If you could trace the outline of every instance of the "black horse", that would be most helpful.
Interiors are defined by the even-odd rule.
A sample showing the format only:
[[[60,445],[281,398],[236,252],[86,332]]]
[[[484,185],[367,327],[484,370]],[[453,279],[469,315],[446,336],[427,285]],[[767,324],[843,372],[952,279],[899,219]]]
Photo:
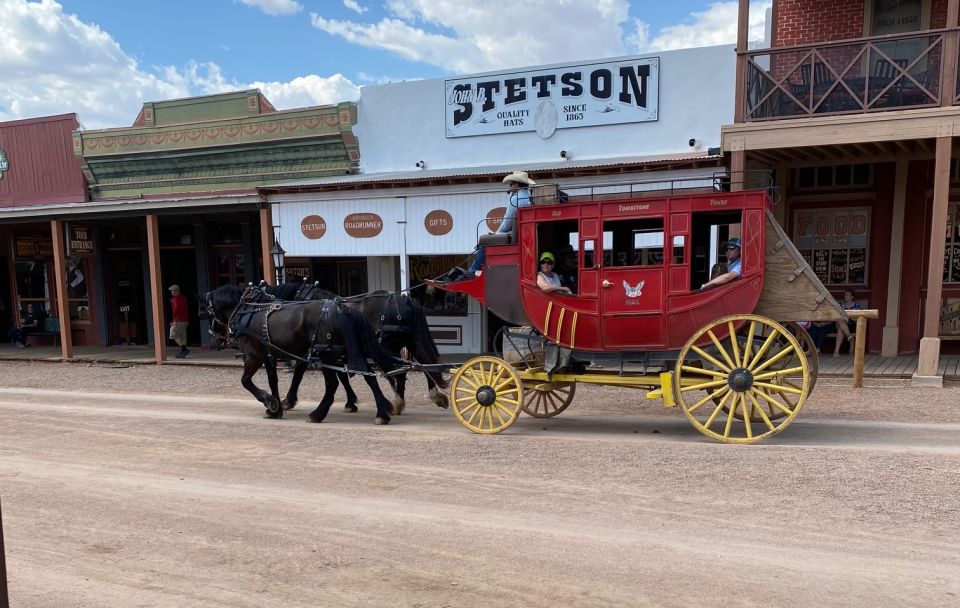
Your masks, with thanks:
[[[427,365],[439,364],[440,354],[432,337],[426,317],[417,301],[405,295],[384,291],[375,291],[369,294],[342,299],[346,305],[359,311],[367,320],[376,333],[383,350],[398,358],[405,348],[415,362]],[[281,300],[337,299],[337,295],[314,284],[305,283],[288,283],[278,286],[264,285],[263,290]],[[446,409],[449,405],[448,397],[439,389],[447,389],[448,383],[440,372],[423,370],[427,380],[430,399],[438,406]],[[400,415],[405,406],[406,372],[394,376],[394,386],[397,398],[394,402],[393,413]],[[296,405],[299,380],[296,374],[283,404],[288,410]],[[344,374],[338,377],[348,394],[347,408],[357,400]]]
[[[233,338],[244,357],[244,372],[240,383],[265,405],[268,418],[281,418],[283,414],[279,393],[276,363],[277,359],[292,359],[298,361],[291,390],[295,391],[310,361],[335,366],[346,364],[348,368],[362,375],[373,393],[377,408],[376,424],[388,424],[390,420],[390,403],[383,394],[367,361],[368,357],[385,373],[397,368],[395,362],[380,346],[374,333],[363,316],[335,299],[292,302],[282,302],[257,288],[243,289],[231,286],[222,286],[204,295],[205,316],[211,325],[211,334],[222,344]],[[316,409],[308,415],[308,421],[321,422],[329,411],[339,382],[333,369],[321,367],[325,382],[325,393]],[[263,391],[253,383],[252,377],[261,367],[266,367],[270,392]]]

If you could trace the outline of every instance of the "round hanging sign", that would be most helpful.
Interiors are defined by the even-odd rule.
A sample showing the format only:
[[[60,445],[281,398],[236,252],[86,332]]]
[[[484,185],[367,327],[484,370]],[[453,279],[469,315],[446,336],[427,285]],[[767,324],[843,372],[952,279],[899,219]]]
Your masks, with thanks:
[[[344,228],[348,235],[355,238],[369,238],[377,236],[383,230],[383,220],[379,215],[372,213],[355,213],[347,216],[343,221]]]
[[[304,218],[301,222],[301,231],[306,238],[313,240],[323,237],[326,231],[326,222],[321,216],[315,215],[311,215]]]
[[[444,210],[433,210],[427,214],[424,220],[424,225],[427,232],[432,235],[439,236],[449,233],[453,227],[453,219],[451,214]]]
[[[506,207],[497,207],[487,212],[486,219],[486,223],[488,227],[492,232],[496,232],[499,228],[502,222],[506,212]]]

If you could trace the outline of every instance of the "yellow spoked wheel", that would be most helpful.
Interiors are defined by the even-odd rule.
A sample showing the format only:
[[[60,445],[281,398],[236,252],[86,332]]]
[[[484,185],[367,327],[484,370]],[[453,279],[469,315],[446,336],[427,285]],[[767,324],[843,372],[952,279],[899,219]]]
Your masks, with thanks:
[[[523,411],[530,416],[538,418],[549,418],[557,415],[564,411],[572,402],[576,391],[576,382],[565,383],[553,382],[528,382],[524,391],[522,406]]]
[[[523,386],[519,376],[513,367],[501,359],[489,356],[482,356],[470,360],[458,368],[451,383],[451,404],[454,412],[461,423],[475,433],[491,434],[503,431],[514,423],[519,414],[523,400]]]
[[[683,347],[676,363],[674,384],[677,402],[688,419],[698,431],[711,438],[728,443],[756,443],[785,429],[799,412],[810,390],[811,378],[808,362],[800,344],[783,325],[757,315],[731,315],[717,320],[700,329]]]
[[[791,368],[795,368],[800,357],[806,357],[810,376],[808,395],[812,392],[816,384],[819,358],[816,347],[807,332],[795,322],[788,322],[783,324],[792,336],[796,338],[802,352],[791,351],[790,355],[784,357],[771,367],[779,370]],[[773,378],[773,384],[801,389],[801,384],[797,375],[785,375]],[[777,353],[782,349],[791,347],[782,335],[776,338],[770,348],[770,353]],[[789,414],[784,411],[768,405],[766,413],[771,420],[781,418]],[[786,393],[781,396],[793,407],[799,397],[795,394]],[[753,342],[755,346],[762,344],[766,336],[759,335],[754,337]],[[763,422],[762,417],[755,411],[751,418],[751,422]],[[743,411],[739,408],[734,414],[738,419],[742,419]],[[724,413],[728,412],[730,405],[724,405]],[[740,340],[741,350],[746,341]],[[719,404],[719,397],[714,401]]]

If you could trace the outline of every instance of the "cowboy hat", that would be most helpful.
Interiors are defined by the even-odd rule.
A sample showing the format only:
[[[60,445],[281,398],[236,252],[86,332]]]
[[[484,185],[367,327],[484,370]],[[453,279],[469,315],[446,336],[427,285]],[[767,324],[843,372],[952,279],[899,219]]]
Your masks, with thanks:
[[[180,291],[180,286],[177,284],[172,284],[168,289],[168,291]]]
[[[521,171],[515,171],[503,178],[502,182],[505,183],[515,182],[527,185],[534,185],[537,183],[535,181],[529,178],[527,172]]]

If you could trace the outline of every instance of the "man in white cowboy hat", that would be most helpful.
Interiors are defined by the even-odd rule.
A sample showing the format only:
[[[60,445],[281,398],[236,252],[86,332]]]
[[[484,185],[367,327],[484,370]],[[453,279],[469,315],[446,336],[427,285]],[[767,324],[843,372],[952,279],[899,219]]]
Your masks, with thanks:
[[[536,184],[525,171],[514,171],[503,178],[502,182],[509,185],[509,203],[506,208],[506,212],[496,233],[503,234],[510,234],[513,230],[518,208],[530,206],[531,202],[531,195],[528,187]],[[481,271],[485,261],[485,250],[482,246],[478,248],[472,264],[465,274],[465,278],[469,278]]]

